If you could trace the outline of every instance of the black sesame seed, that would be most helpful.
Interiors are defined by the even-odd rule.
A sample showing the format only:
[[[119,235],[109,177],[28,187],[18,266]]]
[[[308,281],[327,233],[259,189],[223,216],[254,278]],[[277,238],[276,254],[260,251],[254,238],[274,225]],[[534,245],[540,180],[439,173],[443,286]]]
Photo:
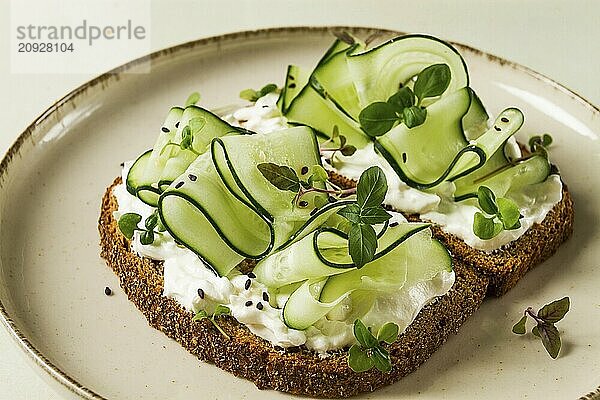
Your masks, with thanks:
[[[124,165],[124,162],[120,163],[120,165],[123,169]]]
[[[247,291],[250,288],[251,284],[251,280],[249,279],[247,279],[245,283],[245,286],[244,286]]]
[[[318,209],[317,208],[314,208],[312,211],[311,209],[310,216],[312,216],[316,213]]]
[[[183,186],[184,182],[182,181],[178,183],[177,183],[175,187],[177,189]]]
[[[171,131],[167,128],[167,127],[163,127],[161,128],[162,132],[167,133]]]
[[[195,175],[191,174],[189,174],[188,177],[190,180],[191,181],[193,182],[197,180],[197,177]]]
[[[249,307],[250,306],[254,303],[250,300],[248,300],[245,304],[245,306]]]
[[[509,119],[505,117],[503,117],[502,116],[501,121],[505,123],[509,122]]]
[[[289,80],[295,80],[295,77],[292,75],[288,75]]]
[[[307,166],[303,166],[301,169],[301,174],[304,175],[308,173],[309,169]]]
[[[180,127],[179,126],[179,120],[175,125],[176,128]]]
[[[292,89],[296,87],[296,84],[294,83],[290,83],[292,84],[288,85],[289,86],[287,87]]]
[[[308,202],[303,200],[298,203],[300,207],[306,207],[308,206]]]
[[[393,227],[397,226],[400,224],[397,222],[393,222],[388,226]]]
[[[108,296],[112,295],[112,290],[107,286],[106,288],[105,286],[104,292],[106,296]]]
[[[247,275],[248,277],[253,279],[257,277],[256,276],[253,272],[249,272]]]
[[[405,164],[407,160],[407,155],[406,153],[402,153],[402,159]]]
[[[494,126],[494,129],[497,131],[501,131],[501,128],[500,128],[496,126]]]
[[[263,304],[260,302],[258,302],[256,306],[256,307],[258,310],[262,310],[263,308]]]
[[[263,105],[262,108],[267,108],[270,106],[268,105]]]
[[[265,302],[268,302],[269,300],[269,296],[267,292],[263,292],[263,293],[262,297]]]
[[[202,299],[206,298],[205,297],[205,293],[202,288],[198,288],[197,292],[199,297]]]
[[[331,203],[333,203],[337,201],[337,199],[335,197],[331,196],[328,197],[328,202]]]

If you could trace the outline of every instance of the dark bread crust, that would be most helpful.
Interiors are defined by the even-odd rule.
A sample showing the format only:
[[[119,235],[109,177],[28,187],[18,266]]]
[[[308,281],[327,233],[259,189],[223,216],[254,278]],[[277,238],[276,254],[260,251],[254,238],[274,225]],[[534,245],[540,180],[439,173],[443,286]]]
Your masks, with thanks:
[[[184,309],[175,301],[162,296],[163,279],[161,263],[138,257],[130,251],[130,244],[120,233],[112,214],[117,208],[116,200],[112,194],[112,189],[122,181],[118,177],[104,194],[99,222],[99,230],[101,241],[101,255],[119,277],[121,286],[129,298],[147,318],[150,325],[178,342],[189,351],[203,361],[211,362],[222,369],[252,381],[261,389],[272,389],[296,394],[332,398],[348,397],[393,383],[414,370],[453,334],[457,333],[460,326],[478,308],[485,296],[488,284],[488,278],[476,272],[459,261],[455,261],[456,281],[450,292],[424,308],[415,320],[393,345],[387,346],[392,356],[393,370],[387,374],[374,370],[358,374],[348,368],[345,351],[339,351],[324,359],[314,353],[302,348],[283,349],[275,348],[268,342],[254,335],[245,327],[229,316],[219,317],[219,324],[232,339],[228,340],[206,320],[196,322],[192,321],[192,314]]]
[[[573,233],[574,211],[573,200],[566,184],[563,183],[562,198],[546,216],[541,224],[535,224],[518,239],[499,249],[491,252],[487,252],[470,247],[461,239],[452,234],[446,233],[438,226],[434,225],[432,229],[434,236],[442,242],[450,251],[454,257],[461,259],[463,263],[473,267],[490,278],[488,292],[495,296],[501,296],[516,285],[519,280],[531,269],[548,258],[556,252],[562,243],[566,241]],[[338,174],[330,172],[331,180],[344,187],[352,187],[356,185],[355,181],[344,177]],[[417,214],[406,215],[408,220],[415,221],[422,221]]]

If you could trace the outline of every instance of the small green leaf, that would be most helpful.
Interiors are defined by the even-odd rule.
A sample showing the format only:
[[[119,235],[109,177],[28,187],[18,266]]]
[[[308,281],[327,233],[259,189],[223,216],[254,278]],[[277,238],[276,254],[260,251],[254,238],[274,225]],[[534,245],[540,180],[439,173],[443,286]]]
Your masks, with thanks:
[[[561,320],[569,310],[570,306],[570,300],[568,296],[563,298],[555,301],[546,305],[539,310],[537,314],[538,317],[549,323],[555,323]]]
[[[375,207],[381,205],[385,198],[387,190],[387,181],[382,169],[374,165],[363,172],[360,177],[357,186],[357,201],[360,207]]]
[[[416,106],[412,106],[404,109],[402,114],[405,125],[409,128],[413,128],[417,126],[421,125],[425,122],[427,114],[427,109]]]
[[[399,328],[397,324],[389,322],[382,326],[379,330],[377,337],[378,341],[383,342],[390,344],[394,343],[397,340],[399,332]]]
[[[348,355],[348,364],[353,371],[358,373],[368,371],[374,366],[374,362],[372,358],[368,355],[366,350],[361,349],[358,345],[355,344],[350,347]]]
[[[182,134],[181,132],[182,138],[180,143],[180,147],[185,150],[191,148],[193,142],[193,138],[190,126],[186,125],[182,130]]]
[[[362,128],[366,134],[372,137],[381,136],[389,131],[399,119],[399,118],[395,111],[395,107],[386,102],[375,102],[370,104],[361,111],[359,115],[359,121]]]
[[[147,230],[152,230],[158,225],[158,221],[159,217],[158,218],[158,214],[156,211],[148,217],[145,221],[145,226]]]
[[[327,181],[329,177],[327,171],[320,165],[313,165],[311,168],[311,174],[309,178],[309,183],[316,182],[323,182]]]
[[[188,97],[185,102],[185,107],[189,107],[188,106],[197,104],[201,97],[199,93],[200,92],[192,92]]]
[[[374,225],[383,223],[391,218],[391,216],[381,205],[376,207],[368,207],[360,209],[359,214],[359,222],[370,225]]]
[[[542,137],[542,144],[544,147],[548,147],[549,146],[553,143],[553,139],[551,135],[547,134],[544,134]]]
[[[355,146],[351,145],[346,145],[341,148],[340,151],[344,156],[352,156],[356,151],[357,150]]]
[[[521,335],[526,333],[526,329],[525,325],[527,320],[527,316],[525,315],[513,326],[512,331],[513,333]]]
[[[396,93],[389,98],[388,98],[387,102],[395,108],[396,112],[401,113],[403,109],[410,107],[414,105],[414,94],[409,86],[404,86]]]
[[[451,78],[451,72],[449,66],[445,64],[434,64],[427,67],[420,72],[414,85],[414,92],[418,99],[421,100],[425,98],[439,96],[446,90],[449,85]]]
[[[221,315],[229,315],[231,314],[231,310],[226,306],[221,304],[218,304],[215,309],[214,314],[213,312],[213,317],[217,317]]]
[[[340,136],[339,133],[339,129],[337,125],[334,125],[332,131],[331,140],[334,141]]]
[[[488,214],[495,215],[498,213],[498,207],[496,202],[496,198],[492,190],[485,186],[479,186],[477,194],[478,202],[481,209]]]
[[[274,92],[278,89],[276,84],[271,83],[264,86],[261,89],[258,93],[259,97],[262,97],[272,92]]]
[[[254,102],[259,98],[259,94],[256,90],[252,89],[247,89],[243,90],[239,93],[239,97],[244,100],[251,101],[249,102]]]
[[[535,152],[535,147],[543,142],[540,136],[533,136],[529,138],[528,144],[531,152]]]
[[[261,173],[269,182],[280,190],[298,192],[300,188],[300,181],[295,171],[291,168],[287,166],[282,166],[272,163],[262,163],[257,165],[257,167]]]
[[[374,362],[374,366],[380,371],[386,373],[391,371],[392,367],[390,359],[389,354],[386,350],[379,346],[373,348],[372,354],[371,358],[372,358]]]
[[[197,312],[192,319],[192,321],[198,321],[203,319],[208,318],[208,314],[203,310],[201,310]]]
[[[520,211],[516,204],[510,200],[505,198],[497,198],[498,216],[503,225],[504,229],[511,230],[509,229],[514,229],[518,222],[519,224],[520,215]]]
[[[120,217],[118,222],[118,226],[120,230],[127,239],[132,240],[133,236],[135,230],[138,229],[138,225],[142,218],[141,215],[134,213],[126,213]]]
[[[541,324],[538,323],[538,332],[544,346],[547,351],[552,358],[556,359],[559,353],[561,346],[561,342],[560,335],[556,327],[552,324],[543,323]]]
[[[356,319],[354,323],[353,328],[353,333],[359,344],[366,348],[372,348],[378,346],[378,342],[371,332],[364,324],[360,319]]]
[[[502,231],[503,225],[499,223],[494,222],[494,217],[490,218],[486,217],[483,213],[477,212],[474,217],[473,227],[473,231],[475,235],[484,240],[488,240],[496,236]]]
[[[194,135],[198,133],[203,129],[206,124],[206,120],[204,118],[200,117],[196,117],[189,120],[188,125],[190,129],[190,135]]]
[[[141,244],[145,245],[149,245],[153,243],[154,239],[154,232],[151,230],[146,230],[145,232],[144,230],[140,236],[140,240]]]
[[[353,223],[348,233],[348,246],[350,255],[356,267],[360,269],[367,263],[373,260],[377,245],[377,237],[372,225],[354,224]]]
[[[361,210],[359,205],[355,203],[353,203],[346,206],[338,211],[337,214],[345,218],[354,224],[357,224],[361,222],[361,219],[360,214]]]
[[[531,332],[532,332],[533,335],[537,337],[541,337],[539,331],[538,327],[537,325],[533,327]]]

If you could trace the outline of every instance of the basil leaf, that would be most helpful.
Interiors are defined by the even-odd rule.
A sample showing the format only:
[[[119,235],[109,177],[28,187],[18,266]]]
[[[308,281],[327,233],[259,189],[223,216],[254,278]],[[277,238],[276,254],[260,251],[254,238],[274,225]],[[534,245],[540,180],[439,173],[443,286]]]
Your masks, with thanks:
[[[359,115],[359,121],[362,128],[366,134],[372,137],[381,136],[389,131],[399,119],[395,111],[395,107],[385,102],[373,102],[362,110]]]
[[[389,344],[393,343],[397,340],[399,332],[399,328],[397,324],[390,322],[388,322],[380,328],[377,336],[377,340],[381,342],[385,342]]]
[[[502,224],[494,222],[494,217],[488,218],[482,212],[477,212],[474,217],[473,227],[473,231],[475,235],[484,240],[488,240],[494,237],[502,231]]]
[[[158,222],[158,215],[156,211],[148,217],[145,221],[145,226],[147,230],[152,230],[157,226]]]
[[[354,203],[346,206],[338,211],[337,214],[345,218],[349,221],[355,224],[357,224],[361,222],[361,215],[360,217],[361,210],[358,204]]]
[[[373,166],[363,172],[360,177],[357,186],[357,201],[360,207],[375,207],[380,205],[384,201],[387,190],[387,181],[384,173],[379,167]]]
[[[417,106],[411,106],[403,110],[403,118],[405,125],[409,128],[413,128],[417,126],[421,125],[425,122],[427,111],[425,108],[421,108]]]
[[[145,232],[144,230],[140,236],[140,243],[144,245],[149,245],[153,243],[154,239],[154,232],[151,230],[146,230]]]
[[[570,306],[570,300],[568,296],[563,298],[555,301],[546,305],[539,310],[537,314],[538,317],[549,323],[555,323],[561,320],[569,310]]]
[[[127,213],[122,215],[119,219],[118,226],[120,230],[127,239],[132,240],[133,236],[135,230],[138,229],[138,225],[142,218],[141,215],[134,213]]]
[[[404,86],[396,93],[389,98],[388,98],[387,102],[395,108],[396,112],[401,113],[403,109],[410,107],[414,105],[414,94],[409,86]]]
[[[213,317],[217,317],[221,315],[229,315],[231,312],[229,308],[228,307],[221,304],[218,304],[215,309],[214,314],[213,312]]]
[[[512,330],[513,333],[521,335],[526,333],[526,329],[525,324],[526,324],[527,316],[524,315],[513,327]]]
[[[360,269],[368,262],[372,261],[377,247],[377,236],[372,226],[361,224],[352,224],[352,225],[348,233],[348,246],[350,255],[356,267]]]
[[[201,320],[205,318],[208,318],[208,314],[203,310],[201,310],[197,312],[192,319],[192,321],[197,321]]]
[[[340,149],[340,152],[345,156],[352,156],[356,151],[357,150],[355,146],[351,145],[346,145]]]
[[[495,195],[492,190],[485,186],[480,186],[477,193],[478,203],[482,210],[488,214],[495,215],[498,213],[498,207],[496,203],[496,199]]]
[[[272,83],[265,85],[258,93],[258,97],[262,97],[272,92],[278,91],[277,90],[277,85]]]
[[[353,326],[353,331],[354,335],[357,340],[363,347],[368,348],[372,348],[378,345],[378,341],[368,329],[360,319],[356,319]]]
[[[375,366],[379,371],[383,372],[387,372],[391,371],[392,367],[390,359],[389,354],[386,350],[379,346],[378,346],[373,349],[372,356],[373,361]]]
[[[200,92],[192,92],[188,97],[185,102],[185,107],[186,107],[197,104],[201,97],[199,93]]]
[[[353,371],[358,373],[368,371],[374,366],[374,362],[372,358],[368,355],[366,350],[361,349],[358,345],[355,344],[350,347],[348,355],[348,364]]]
[[[381,205],[376,207],[371,207],[363,208],[359,210],[359,222],[370,225],[374,225],[383,223],[391,218],[391,216]]]
[[[239,97],[244,100],[250,101],[251,102],[255,102],[259,97],[259,93],[253,89],[244,89],[246,90],[242,90],[239,94]]]
[[[519,209],[514,202],[508,199],[504,198],[497,198],[498,212],[498,216],[504,227],[504,229],[510,230],[511,229],[515,229],[515,227],[519,221],[520,217],[520,213]]]
[[[553,359],[556,359],[559,353],[561,346],[561,342],[560,335],[556,327],[552,324],[543,323],[541,324],[538,323],[538,332],[542,341],[543,345],[549,354]]]
[[[439,96],[446,90],[449,85],[451,78],[451,72],[449,66],[445,64],[434,64],[424,69],[418,74],[417,79],[414,85],[414,92],[420,101],[425,98]]]
[[[257,167],[261,173],[269,182],[280,190],[298,192],[300,188],[300,181],[295,171],[291,168],[287,166],[282,166],[272,163],[262,163],[257,165]]]

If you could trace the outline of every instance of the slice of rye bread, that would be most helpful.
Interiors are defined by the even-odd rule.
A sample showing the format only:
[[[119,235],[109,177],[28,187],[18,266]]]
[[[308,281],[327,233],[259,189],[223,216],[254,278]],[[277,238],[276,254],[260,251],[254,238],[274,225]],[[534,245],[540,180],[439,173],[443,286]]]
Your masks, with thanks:
[[[491,252],[476,249],[466,244],[463,240],[452,234],[444,232],[437,224],[432,226],[433,235],[447,247],[455,258],[459,258],[464,263],[473,267],[489,277],[488,293],[500,297],[516,285],[519,280],[531,269],[553,255],[558,249],[573,233],[574,212],[573,201],[567,186],[563,181],[562,198],[546,216],[542,223],[535,224],[516,240],[498,249]],[[332,181],[342,187],[347,188],[357,186],[355,181],[333,172],[328,172]],[[422,221],[417,214],[404,214],[409,221]]]
[[[453,262],[457,280],[448,294],[438,298],[423,308],[414,321],[394,344],[385,346],[390,352],[393,365],[391,373],[381,373],[375,369],[362,373],[355,373],[347,366],[347,350],[335,351],[326,359],[302,347],[284,349],[277,347],[251,333],[247,328],[230,316],[219,317],[218,323],[231,338],[225,338],[208,320],[192,321],[193,314],[183,308],[174,300],[162,296],[163,284],[163,263],[139,257],[131,251],[129,242],[119,231],[113,212],[117,210],[117,202],[111,191],[122,180],[118,177],[104,194],[99,222],[99,230],[101,241],[101,255],[119,277],[121,286],[129,298],[147,318],[150,325],[178,342],[190,352],[201,360],[213,363],[220,368],[251,381],[260,389],[272,389],[297,394],[330,398],[341,398],[375,390],[380,387],[393,383],[414,370],[448,339],[479,306],[486,294],[489,279],[458,261]]]

